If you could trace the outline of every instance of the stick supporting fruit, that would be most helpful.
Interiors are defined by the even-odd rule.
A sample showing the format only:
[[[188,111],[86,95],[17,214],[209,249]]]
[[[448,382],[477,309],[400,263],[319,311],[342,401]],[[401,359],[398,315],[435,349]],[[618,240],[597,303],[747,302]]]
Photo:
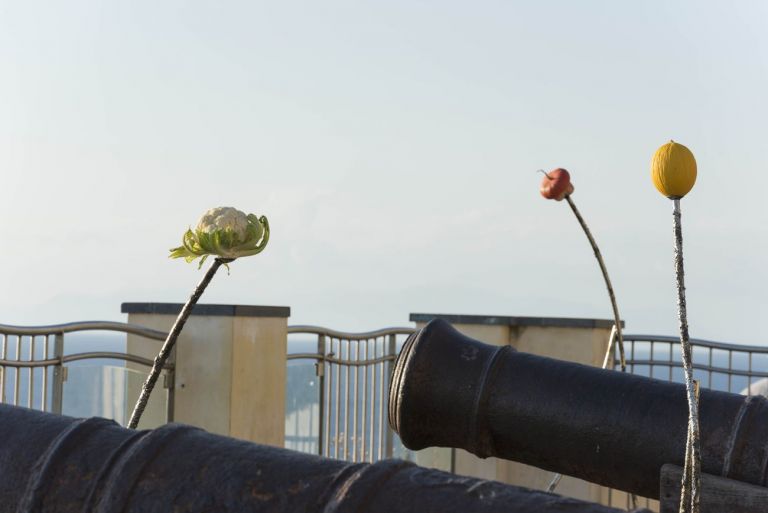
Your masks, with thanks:
[[[135,406],[127,427],[135,430],[145,409],[152,391],[159,377],[194,306],[198,301],[220,266],[229,263],[235,259],[216,258],[183,307],[178,316],[171,330],[167,336],[158,354],[155,358],[150,373],[142,386],[140,396]]]
[[[689,413],[688,437],[681,493],[680,513],[699,513],[701,478],[701,457],[698,401],[692,367],[692,351],[689,336],[685,291],[680,199],[691,190],[696,180],[697,170],[695,158],[688,148],[680,144],[671,141],[658,149],[653,157],[651,167],[652,180],[657,190],[673,201],[674,260],[676,276],[678,315],[681,346],[681,357],[683,365]]]
[[[548,173],[541,171],[545,176],[540,187],[540,193],[544,198],[559,201],[566,199],[583,230],[592,248],[599,265],[608,293],[614,316],[614,327],[611,333],[602,368],[607,368],[609,362],[613,366],[614,340],[618,342],[621,372],[626,372],[626,361],[623,340],[621,320],[614,292],[606,266],[599,248],[586,223],[571,197],[575,189],[571,182],[569,172],[562,168],[558,168]],[[547,489],[548,492],[553,492],[563,476],[559,473],[554,475]],[[632,505],[636,507],[636,496],[631,495]]]
[[[548,173],[541,171],[545,176],[540,187],[540,191],[543,197],[557,201],[566,200],[582,228],[592,248],[604,279],[613,311],[620,358],[620,366],[623,373],[626,369],[626,363],[623,340],[621,320],[613,288],[604,260],[597,244],[580,212],[571,197],[575,189],[570,180],[570,176],[567,170],[558,168]],[[607,354],[613,351],[613,338],[610,339]]]

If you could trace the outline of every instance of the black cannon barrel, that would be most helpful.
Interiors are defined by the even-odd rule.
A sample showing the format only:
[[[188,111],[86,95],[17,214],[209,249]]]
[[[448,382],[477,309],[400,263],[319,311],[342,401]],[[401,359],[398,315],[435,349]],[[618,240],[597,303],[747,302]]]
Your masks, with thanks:
[[[132,431],[104,419],[74,419],[0,404],[0,513],[235,513],[282,512],[363,513],[424,512],[531,513],[535,512],[618,513],[615,509],[553,495],[418,467],[405,461],[389,460],[373,464],[354,464],[213,435],[189,426],[171,424],[151,431]]]
[[[495,456],[524,463],[648,497],[659,498],[659,471],[665,462],[683,466],[687,428],[687,401],[683,385],[518,352],[508,346],[490,346],[467,337],[442,320],[433,321],[408,339],[397,360],[390,388],[389,422],[408,448],[416,450],[432,446],[463,448],[481,457]],[[704,390],[700,396],[703,472],[764,486],[768,469],[768,399]]]

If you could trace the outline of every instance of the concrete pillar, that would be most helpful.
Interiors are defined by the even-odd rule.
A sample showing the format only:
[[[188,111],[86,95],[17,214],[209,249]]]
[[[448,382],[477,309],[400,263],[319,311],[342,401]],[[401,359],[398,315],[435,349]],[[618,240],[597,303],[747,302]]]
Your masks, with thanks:
[[[215,433],[282,447],[284,442],[287,330],[289,307],[197,304],[180,335],[175,351],[175,375],[172,398],[173,421],[201,427]],[[121,311],[128,314],[128,322],[164,331],[170,330],[183,305],[172,303],[123,303]],[[165,406],[160,383],[153,395],[140,427],[153,427],[165,422]],[[129,335],[127,342],[127,352],[152,359],[163,343]],[[130,410],[140,389],[143,375],[128,381],[128,401]],[[129,368],[146,371],[146,367],[130,364]]]
[[[448,321],[457,329],[468,336],[492,345],[510,345],[519,351],[601,367],[608,344],[613,320],[570,318],[464,315],[451,315],[414,313],[409,316],[419,329],[433,319],[438,318]],[[484,478],[536,489],[546,489],[552,477],[552,473],[527,465],[494,458],[482,459],[457,448],[452,456],[453,464],[452,471],[458,474]],[[564,476],[557,489],[557,493],[585,500],[600,502],[602,493],[602,487],[573,478]],[[430,453],[436,451],[451,451],[448,449],[426,449],[431,459],[437,459]],[[421,454],[417,454],[417,463]]]

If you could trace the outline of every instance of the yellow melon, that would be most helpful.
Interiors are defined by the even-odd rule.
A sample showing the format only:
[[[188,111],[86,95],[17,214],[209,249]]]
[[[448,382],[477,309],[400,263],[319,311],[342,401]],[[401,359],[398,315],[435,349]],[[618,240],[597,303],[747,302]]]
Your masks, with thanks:
[[[690,191],[695,183],[697,175],[697,168],[696,161],[692,153],[686,146],[671,141],[659,148],[653,156],[651,166],[651,176],[654,185],[659,192],[672,199],[681,198]]]

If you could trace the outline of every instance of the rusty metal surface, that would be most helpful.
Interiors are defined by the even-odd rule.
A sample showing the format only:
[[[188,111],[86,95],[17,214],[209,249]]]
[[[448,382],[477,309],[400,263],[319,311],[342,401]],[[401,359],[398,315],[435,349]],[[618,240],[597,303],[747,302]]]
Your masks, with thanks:
[[[553,495],[418,467],[405,461],[389,460],[373,464],[354,464],[213,435],[188,426],[170,424],[152,431],[132,431],[104,419],[74,419],[0,404],[0,513],[226,513],[291,512],[356,513],[429,512],[526,513],[540,512],[615,513],[619,510]]]
[[[482,457],[493,456],[510,459],[648,497],[659,498],[659,472],[664,463],[682,465],[685,452],[688,409],[683,385],[527,354],[484,344],[461,334],[444,321],[435,320],[408,339],[396,363],[390,391],[389,420],[406,446],[415,450],[432,446],[460,447]],[[701,392],[702,471],[762,486],[768,483],[768,399],[706,390]]]

